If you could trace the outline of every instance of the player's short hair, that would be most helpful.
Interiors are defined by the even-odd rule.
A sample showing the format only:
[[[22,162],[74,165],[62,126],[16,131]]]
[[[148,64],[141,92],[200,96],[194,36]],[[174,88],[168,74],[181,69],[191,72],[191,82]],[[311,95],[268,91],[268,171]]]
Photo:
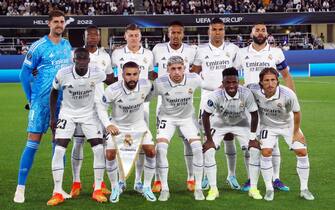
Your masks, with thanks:
[[[265,22],[255,22],[257,23],[253,24],[253,27],[257,25],[265,25],[266,26]]]
[[[217,24],[223,24],[224,26],[224,23],[222,19],[218,17],[216,17],[211,20],[210,25]]]
[[[180,64],[184,65],[184,59],[180,56],[172,56],[168,59],[167,66],[170,66],[174,64]]]
[[[140,30],[140,27],[138,25],[134,24],[130,24],[126,26],[125,31],[132,30]]]
[[[130,61],[128,62],[127,62],[123,65],[122,70],[125,70],[127,68],[135,68],[139,69],[139,66],[136,62]]]
[[[227,76],[237,76],[237,77],[239,76],[238,73],[237,69],[233,67],[229,67],[231,68],[227,68],[222,71],[222,78],[226,77]]]
[[[53,21],[51,20],[55,17],[59,17],[63,16],[65,19],[65,15],[62,11],[58,10],[52,10],[51,12],[50,10],[48,17],[48,21]]]
[[[175,26],[179,26],[183,28],[184,28],[184,24],[182,22],[178,21],[171,21],[173,22],[169,23],[168,27]]]
[[[91,24],[93,25],[88,25],[85,30],[85,34],[90,30],[97,30],[99,35],[100,33],[100,32],[99,28],[95,25]]]
[[[274,68],[270,67],[266,68],[265,68],[260,72],[259,77],[259,82],[260,84],[266,74],[272,74],[276,76],[276,77],[278,81],[279,75],[278,71]]]
[[[85,48],[79,47],[81,48],[76,48],[74,51],[74,56],[75,58],[78,57],[79,54],[82,59],[84,57],[87,58],[85,57],[89,58],[89,51]]]

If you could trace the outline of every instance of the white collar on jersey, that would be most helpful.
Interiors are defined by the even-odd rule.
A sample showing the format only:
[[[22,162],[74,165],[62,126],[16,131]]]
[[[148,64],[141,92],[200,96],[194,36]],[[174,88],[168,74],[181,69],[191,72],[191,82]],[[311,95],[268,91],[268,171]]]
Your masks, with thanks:
[[[121,85],[124,91],[127,95],[129,95],[134,92],[139,92],[140,88],[139,87],[139,81],[138,81],[136,86],[133,90],[129,90],[124,83],[125,83],[123,79]]]
[[[81,76],[77,74],[75,69],[75,65],[73,65],[72,72],[74,79],[87,78],[91,77],[90,76],[90,70],[88,67],[87,73],[85,75]]]
[[[224,49],[226,45],[226,44],[224,41],[221,46],[217,47],[216,47],[209,42],[208,45],[209,43],[209,48],[212,50],[217,50],[215,49],[223,50],[224,50]]]
[[[170,77],[169,75],[168,78],[169,82],[172,87],[183,86],[186,84],[186,76],[184,73],[184,78],[183,79],[180,83],[176,83],[171,80]]]
[[[238,90],[237,91],[237,92],[234,97],[232,97],[224,90],[223,90],[225,97],[227,100],[238,100],[240,98],[240,94]]]
[[[182,53],[184,49],[184,44],[182,43],[180,48],[176,50],[172,48],[171,49],[170,42],[168,42],[166,43],[167,47],[169,53],[174,52],[178,53]]]
[[[144,54],[144,50],[143,46],[140,46],[140,49],[136,52],[135,53],[131,51],[130,50],[127,45],[124,47],[124,49],[125,53],[129,53],[140,54]]]
[[[259,51],[258,51],[255,49],[254,49],[252,44],[249,45],[248,51],[252,51],[258,53],[264,51],[270,51],[270,46],[267,41],[266,44],[264,48]]]
[[[268,98],[264,97],[266,98],[267,101],[273,100],[276,100],[280,98],[280,93],[279,84],[276,89],[276,91],[274,95],[272,97]],[[265,96],[264,90],[262,88],[261,91],[263,94]]]

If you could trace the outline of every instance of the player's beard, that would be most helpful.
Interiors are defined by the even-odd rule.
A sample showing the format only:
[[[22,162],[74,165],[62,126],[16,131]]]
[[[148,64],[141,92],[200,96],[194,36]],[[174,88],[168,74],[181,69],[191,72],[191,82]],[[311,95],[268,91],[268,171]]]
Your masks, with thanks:
[[[132,90],[136,87],[137,83],[137,81],[129,81],[124,83],[126,84],[126,85],[128,89]]]
[[[265,43],[267,39],[267,37],[257,38],[259,37],[253,36],[252,35],[253,42],[259,45],[261,45]]]

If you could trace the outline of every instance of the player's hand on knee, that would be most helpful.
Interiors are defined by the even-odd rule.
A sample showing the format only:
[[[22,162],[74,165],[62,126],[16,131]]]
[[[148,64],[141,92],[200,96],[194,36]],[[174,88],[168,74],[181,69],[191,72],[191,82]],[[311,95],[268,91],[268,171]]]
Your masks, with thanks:
[[[296,140],[297,141],[303,144],[306,144],[306,141],[304,135],[300,129],[298,131],[294,132],[292,142],[293,144]]]
[[[259,141],[255,139],[256,140],[249,140],[248,149],[248,150],[252,147],[257,149],[261,149],[260,144],[260,142]]]
[[[112,135],[118,135],[120,133],[118,127],[112,124],[106,127],[106,131]]]
[[[214,148],[215,150],[215,145],[213,141],[211,141],[207,140],[203,145],[203,153],[204,153],[211,148]]]

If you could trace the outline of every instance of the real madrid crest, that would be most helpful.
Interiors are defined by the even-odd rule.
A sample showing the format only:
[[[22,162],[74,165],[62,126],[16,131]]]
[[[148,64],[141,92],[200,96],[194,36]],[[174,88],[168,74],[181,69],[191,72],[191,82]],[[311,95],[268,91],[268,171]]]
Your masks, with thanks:
[[[230,55],[227,51],[226,55],[229,59]]]
[[[93,82],[91,82],[90,85],[91,88],[95,87],[95,83]]]
[[[103,59],[102,64],[104,66],[106,66],[106,63]]]
[[[142,93],[141,98],[144,99],[145,99],[145,97],[144,93]]]
[[[123,142],[125,147],[131,147],[133,143],[133,140],[131,135],[130,134],[126,134],[124,138],[124,141]]]
[[[271,54],[267,57],[271,60],[273,59],[273,58]]]
[[[188,92],[189,94],[193,94],[193,90],[190,88],[189,87]]]
[[[280,103],[278,103],[277,106],[278,108],[282,108],[284,106]]]
[[[143,61],[145,63],[147,63],[148,62],[146,58],[144,58]]]
[[[241,109],[242,108],[244,107],[244,103],[242,101],[240,104]]]

